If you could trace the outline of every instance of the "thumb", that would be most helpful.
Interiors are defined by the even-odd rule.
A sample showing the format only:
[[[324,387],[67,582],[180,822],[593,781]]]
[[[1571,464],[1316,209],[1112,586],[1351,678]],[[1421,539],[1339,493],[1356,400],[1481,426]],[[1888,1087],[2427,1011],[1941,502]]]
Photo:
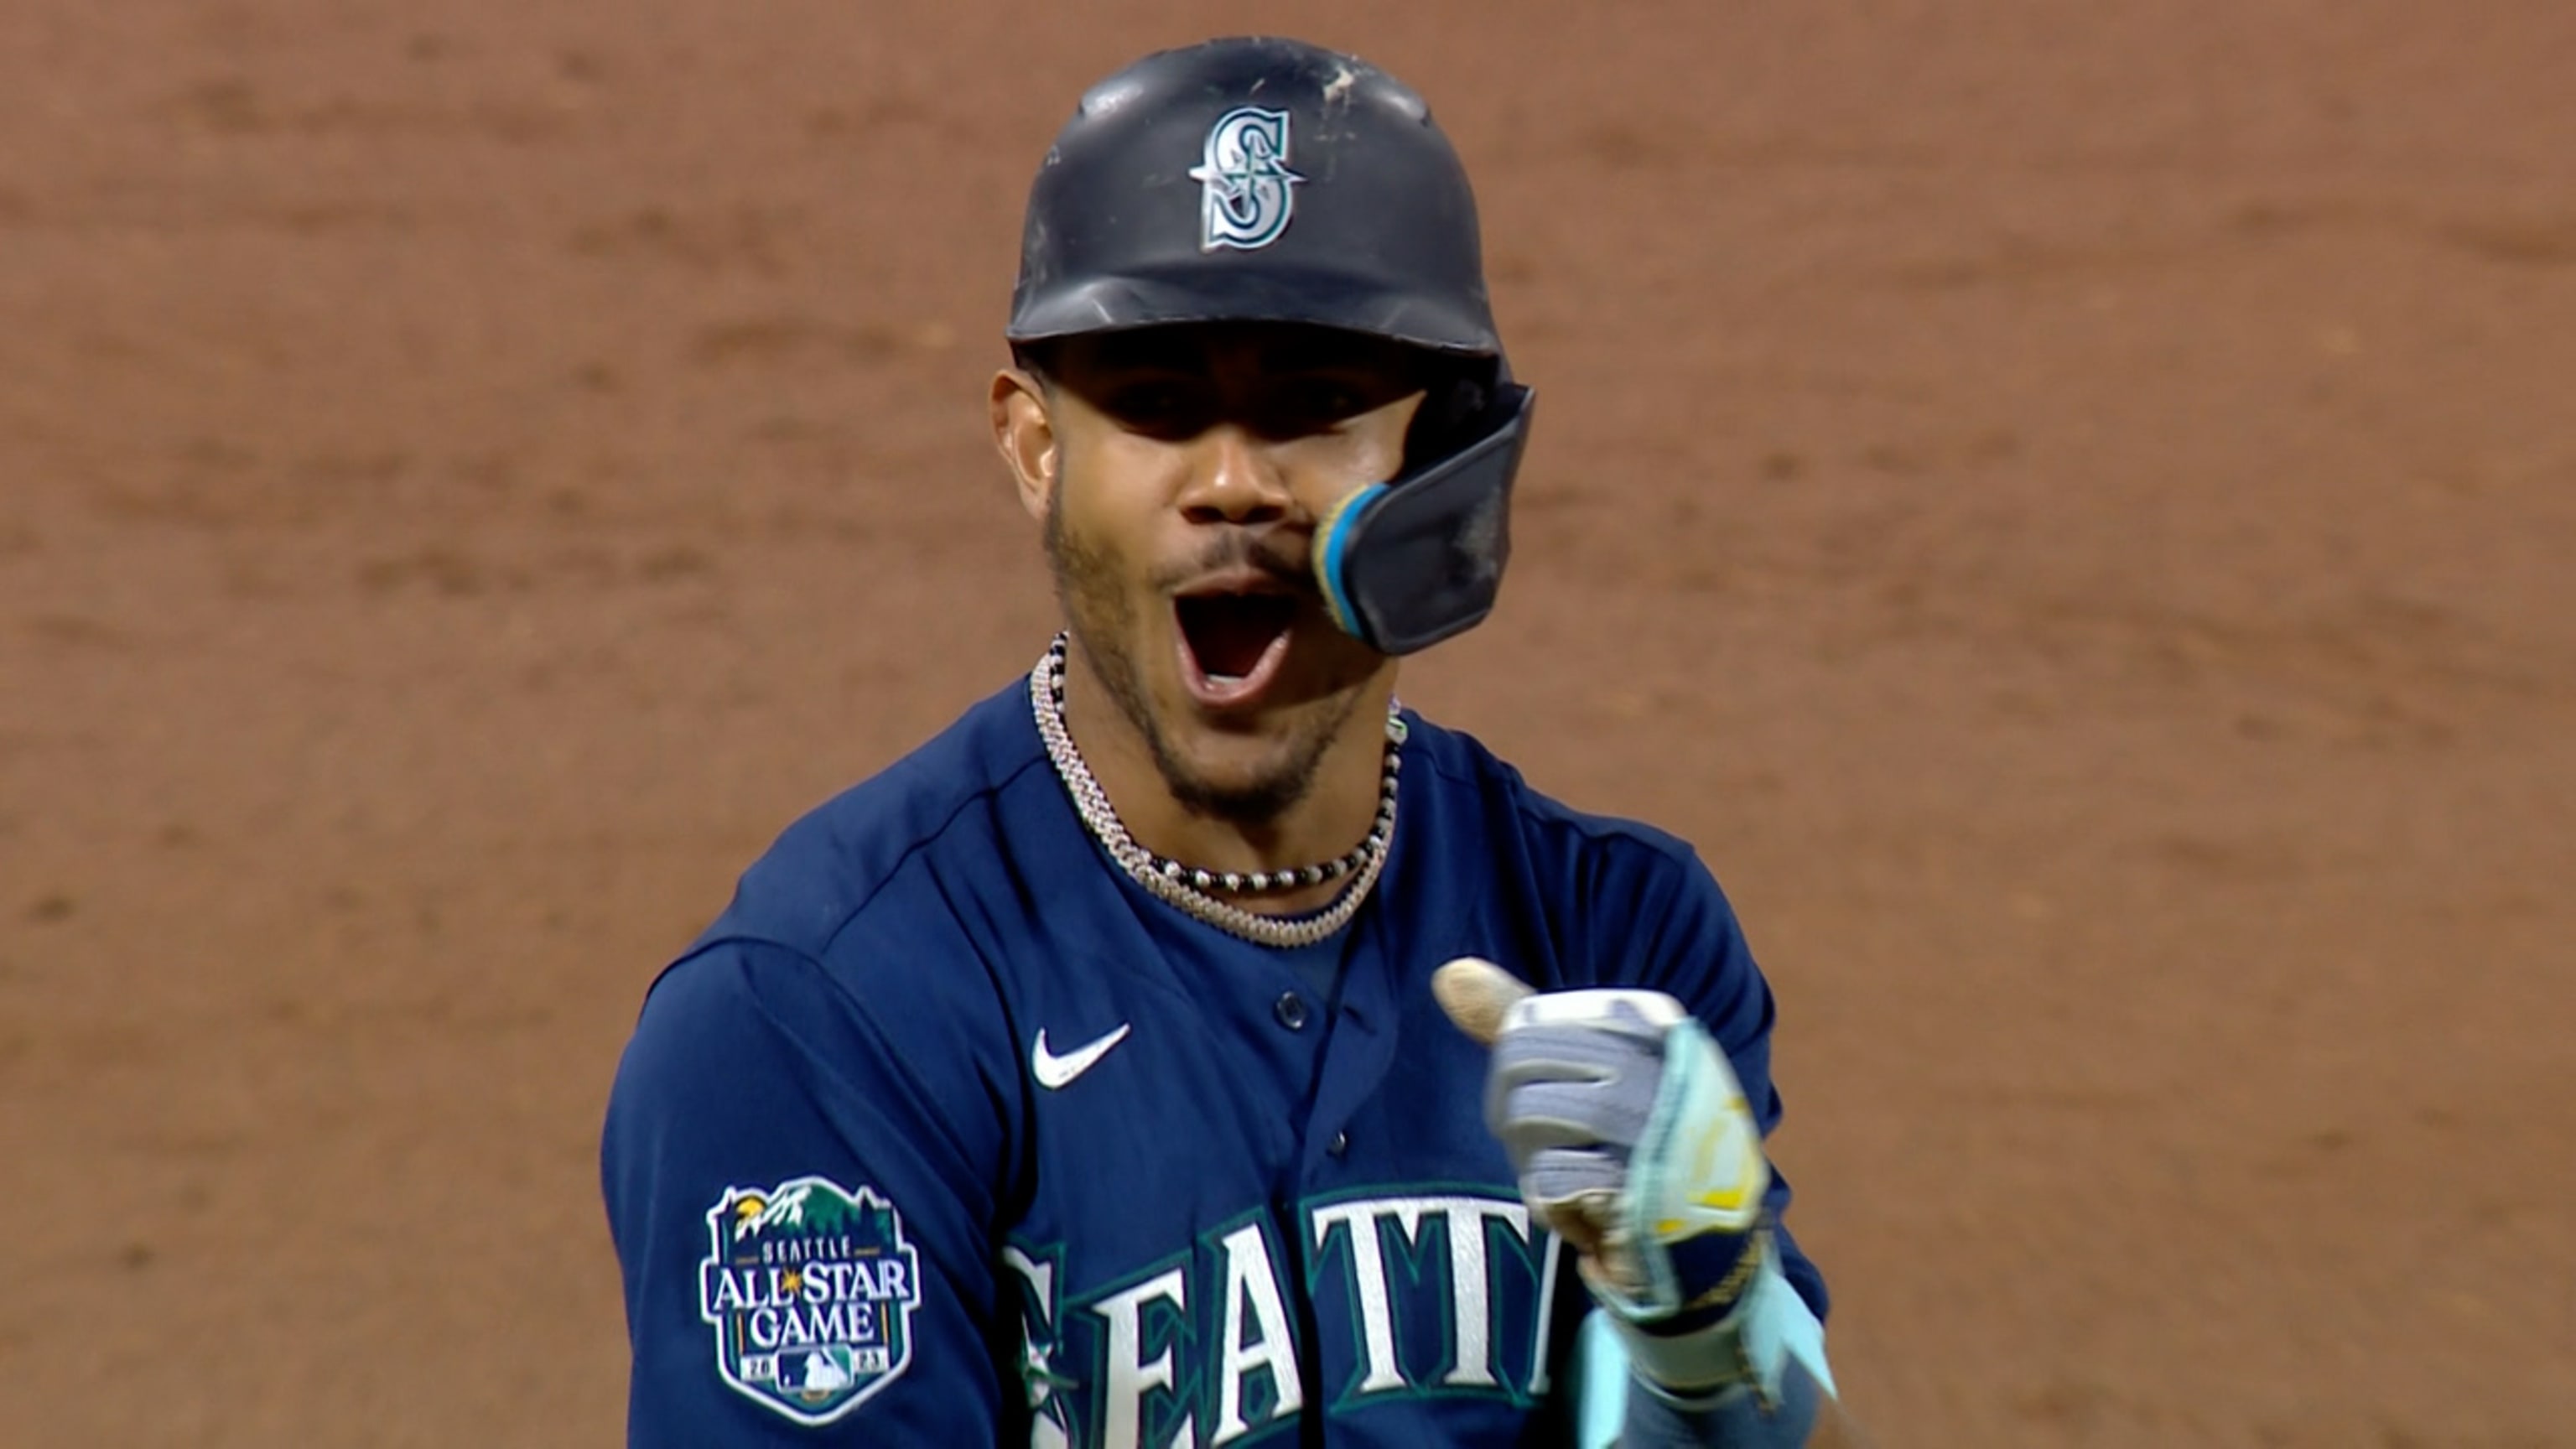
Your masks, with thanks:
[[[1459,957],[1436,969],[1431,982],[1434,996],[1452,1021],[1465,1035],[1489,1047],[1499,1037],[1508,1009],[1531,993],[1531,988],[1490,961],[1475,957]]]

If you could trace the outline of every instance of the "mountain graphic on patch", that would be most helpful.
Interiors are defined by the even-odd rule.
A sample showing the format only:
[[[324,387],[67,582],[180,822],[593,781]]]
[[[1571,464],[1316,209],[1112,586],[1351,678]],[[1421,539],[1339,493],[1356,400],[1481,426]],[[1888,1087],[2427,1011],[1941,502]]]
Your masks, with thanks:
[[[700,1262],[701,1317],[713,1329],[718,1373],[732,1388],[799,1424],[824,1424],[839,1419],[898,1378],[910,1362],[910,1316],[920,1299],[917,1253],[904,1234],[900,1212],[869,1185],[850,1190],[820,1177],[801,1177],[765,1187],[729,1186],[707,1212],[709,1254]]]

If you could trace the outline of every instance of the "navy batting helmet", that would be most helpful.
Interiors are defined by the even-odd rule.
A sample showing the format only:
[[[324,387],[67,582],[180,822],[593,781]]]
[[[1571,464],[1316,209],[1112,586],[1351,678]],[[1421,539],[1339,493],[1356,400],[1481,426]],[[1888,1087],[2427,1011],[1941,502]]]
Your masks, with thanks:
[[[1508,496],[1525,440],[1531,394],[1510,381],[1483,277],[1475,203],[1461,162],[1419,95],[1361,59],[1288,39],[1239,37],[1147,56],[1090,89],[1056,138],[1032,186],[1007,338],[1019,349],[1090,332],[1209,322],[1308,324],[1380,337],[1455,359],[1455,382],[1425,401],[1409,444],[1405,472],[1350,497],[1316,533],[1314,567],[1334,616],[1344,629],[1387,653],[1411,652],[1473,626],[1490,612],[1508,553]]]
[[[1149,55],[1092,88],[1059,134],[1032,186],[1008,338],[1021,343],[1114,328],[1202,321],[1275,321],[1331,326],[1454,353],[1500,355],[1483,276],[1474,202],[1462,164],[1417,94],[1367,62],[1293,40],[1245,37]]]

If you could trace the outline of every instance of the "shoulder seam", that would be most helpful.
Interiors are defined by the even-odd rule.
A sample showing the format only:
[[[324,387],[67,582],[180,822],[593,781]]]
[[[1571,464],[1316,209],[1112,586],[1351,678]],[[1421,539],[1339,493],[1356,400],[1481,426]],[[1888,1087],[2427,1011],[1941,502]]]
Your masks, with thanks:
[[[878,877],[821,939],[826,950],[839,941],[840,937],[891,883],[908,863],[940,839],[968,810],[1017,784],[1024,774],[1047,759],[1042,752],[994,781],[968,794],[934,827],[924,832],[888,863]]]
[[[1525,779],[1511,806],[1514,817],[1538,828],[1565,830],[1593,843],[1621,842],[1634,844],[1661,858],[1670,855],[1649,841],[1636,840],[1636,831],[1645,830],[1672,839],[1688,852],[1696,855],[1695,845],[1645,821],[1578,810],[1558,802],[1529,787]],[[1425,761],[1429,768],[1454,784],[1473,786],[1482,783],[1475,775],[1454,769],[1449,762],[1435,756]],[[1536,800],[1547,800],[1558,807],[1553,812],[1535,807]],[[1494,761],[1519,779],[1517,770],[1496,756]],[[1441,726],[1434,725],[1455,737],[1466,738]]]
[[[834,976],[829,966],[810,953],[790,943],[736,932],[701,944],[663,970],[662,977],[723,947],[750,947],[782,953],[811,975],[817,987],[841,999],[873,1024],[875,1019],[862,1001]],[[948,1105],[932,1095],[923,1103],[952,1150],[962,1159],[969,1156],[963,1145],[966,1138],[950,1115]],[[757,1013],[767,1031],[782,1032],[786,1027],[767,1002],[754,993],[746,996],[750,1009]]]

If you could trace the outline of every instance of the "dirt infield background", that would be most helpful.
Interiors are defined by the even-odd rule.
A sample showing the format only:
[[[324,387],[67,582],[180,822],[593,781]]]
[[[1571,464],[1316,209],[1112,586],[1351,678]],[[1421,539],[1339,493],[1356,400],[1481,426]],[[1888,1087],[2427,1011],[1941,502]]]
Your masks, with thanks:
[[[0,64],[0,1440],[10,1445],[573,1445],[618,1439],[623,1325],[595,1184],[596,1119],[642,988],[777,828],[1027,666],[1051,625],[1035,545],[981,436],[1026,179],[1081,86],[1139,50],[1257,24],[1362,50],[1428,92],[1479,178],[1499,310],[1520,371],[1544,391],[1505,608],[1487,629],[1407,670],[1406,693],[1582,804],[1646,815],[1695,839],[1731,889],[1783,998],[1784,1160],[1839,1298],[1836,1358],[1853,1402],[1894,1446],[2186,1445],[2502,1449],[2576,1445],[2576,570],[2576,8],[2528,3],[1640,5],[1181,6],[488,0],[19,5]]]

